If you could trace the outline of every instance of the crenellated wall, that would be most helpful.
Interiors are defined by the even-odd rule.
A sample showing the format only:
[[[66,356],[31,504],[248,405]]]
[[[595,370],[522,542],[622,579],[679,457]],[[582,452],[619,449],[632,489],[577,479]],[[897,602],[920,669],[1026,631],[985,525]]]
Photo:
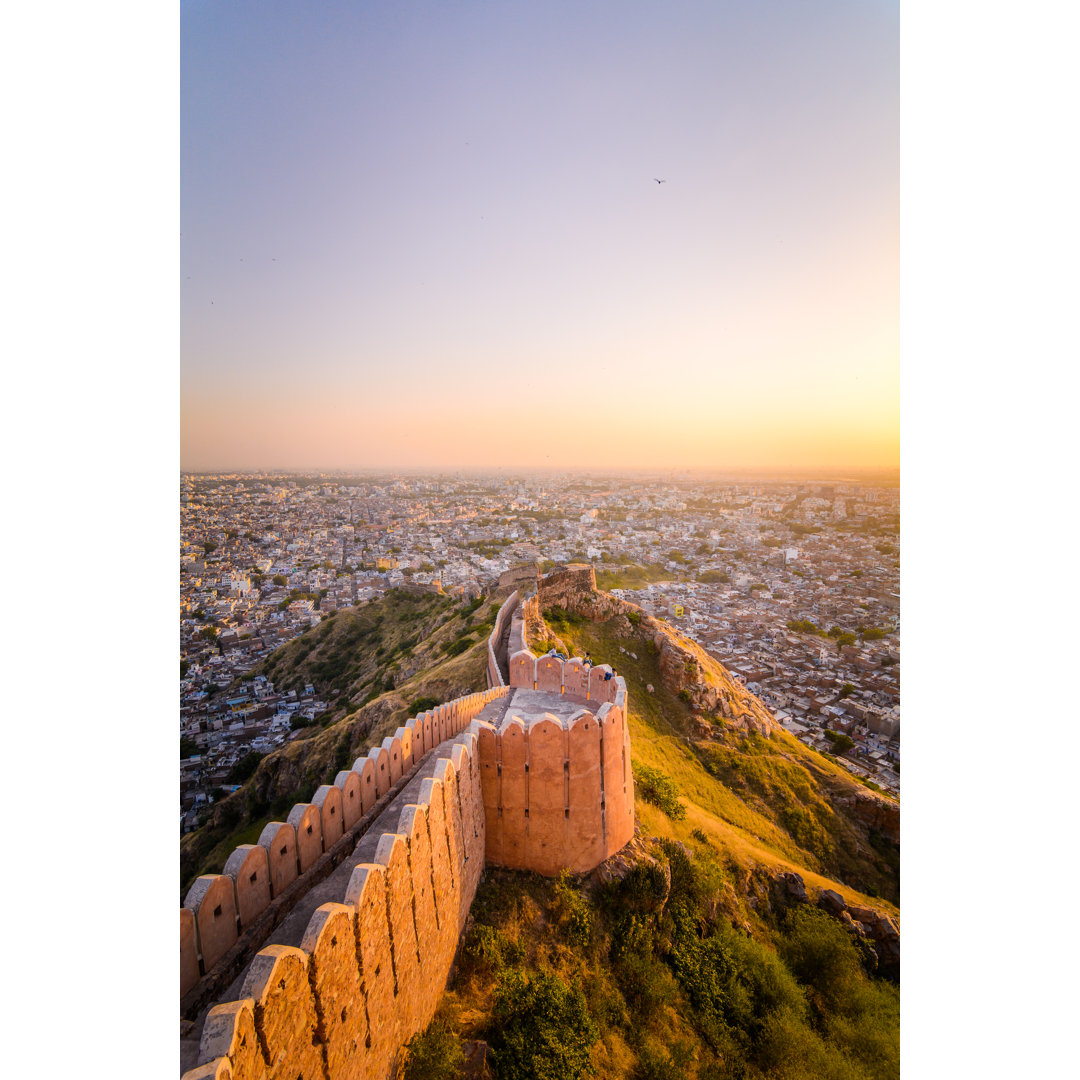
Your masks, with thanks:
[[[498,611],[494,627],[488,639],[487,646],[488,657],[487,668],[488,687],[505,686],[506,682],[501,671],[496,652],[499,648],[508,623],[512,620],[518,605],[518,592],[514,590]]]
[[[333,785],[323,785],[316,792],[311,803],[294,805],[286,820],[266,824],[256,845],[242,844],[228,857],[222,874],[199,876],[189,889],[181,909],[181,997],[185,996],[231,949],[245,929],[255,923],[279,897],[303,876],[375,807],[377,801],[414,768],[429,751],[464,730],[489,702],[509,692],[503,686],[449,702],[413,718],[354,762],[352,769],[338,772]]]
[[[235,1080],[282,1077],[330,1080],[391,1076],[402,1044],[431,1021],[448,977],[456,948],[484,863],[485,835],[475,723],[440,745],[436,760],[425,764],[418,790],[404,789],[378,818],[393,828],[363,839],[342,900],[323,903],[311,916],[299,947],[272,943],[254,957],[242,981],[239,1000],[215,1005],[205,1017],[199,1049],[199,1065],[185,1073],[185,1078],[230,1076]]]
[[[488,644],[488,691],[445,703],[408,721],[280,821],[267,824],[257,843],[238,846],[219,875],[203,875],[190,888],[181,911],[181,996],[213,1002],[223,973],[235,972],[240,999],[214,1005],[203,1019],[196,1066],[182,1080],[388,1079],[397,1071],[401,1047],[433,1019],[486,862],[553,875],[563,870],[586,873],[627,844],[635,830],[626,683],[606,666],[534,655],[525,648],[524,624],[535,595],[519,605],[516,591],[501,608]],[[252,950],[265,941],[280,906],[291,904],[347,858],[339,876],[308,900],[335,896],[314,910],[300,939],[298,922],[287,944],[266,944],[243,970],[244,932]],[[509,661],[509,685],[504,685],[502,664]]]
[[[524,717],[511,715],[499,730],[478,723],[480,768],[486,827],[486,862],[513,868],[526,869],[552,876],[565,868],[577,873],[589,872],[633,838],[634,808],[629,734],[623,706],[605,702],[595,714],[585,708],[567,720],[549,713]]]

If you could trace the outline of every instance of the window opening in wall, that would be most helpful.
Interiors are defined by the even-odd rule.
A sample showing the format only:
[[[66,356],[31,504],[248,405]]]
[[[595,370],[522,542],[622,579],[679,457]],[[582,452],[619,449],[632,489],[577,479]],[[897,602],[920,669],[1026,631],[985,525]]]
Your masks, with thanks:
[[[312,825],[308,824],[306,831],[309,836],[312,832]]]
[[[527,819],[529,816],[529,809],[525,808],[524,813],[524,815]]]
[[[287,846],[283,846],[280,850],[280,855],[283,856],[287,855],[288,850]]]
[[[330,816],[334,816],[336,812],[336,807],[331,807],[330,812]]]
[[[250,875],[249,882],[253,885],[257,880],[258,875],[256,871]]]
[[[222,909],[221,904],[215,907],[213,914],[215,918],[219,917],[222,913]]]

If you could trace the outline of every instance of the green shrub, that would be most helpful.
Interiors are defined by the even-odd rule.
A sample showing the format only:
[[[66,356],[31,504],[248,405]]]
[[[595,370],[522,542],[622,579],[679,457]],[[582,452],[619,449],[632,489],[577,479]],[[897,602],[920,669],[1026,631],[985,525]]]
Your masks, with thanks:
[[[789,912],[780,948],[783,961],[800,982],[809,987],[820,1008],[831,1011],[843,1003],[862,976],[861,959],[857,948],[841,925],[821,910],[809,907],[797,907]]]
[[[674,782],[665,774],[659,770],[640,762],[634,762],[632,766],[636,792],[646,801],[656,806],[673,820],[683,820],[686,816],[686,807],[679,799],[679,791]]]
[[[552,912],[556,924],[561,930],[571,946],[580,948],[588,945],[592,935],[592,912],[588,901],[575,886],[569,871],[563,869],[555,885]]]
[[[458,1075],[460,1066],[464,1064],[464,1055],[458,1040],[441,1021],[434,1021],[424,1032],[414,1035],[406,1047],[407,1056],[402,1080],[452,1080]]]
[[[493,1064],[499,1080],[577,1080],[591,1073],[591,1049],[599,1037],[599,1031],[589,1012],[584,994],[578,985],[568,985],[556,975],[544,969],[528,974],[513,968],[501,978],[495,993],[493,1015],[496,1031],[491,1043]]]
[[[434,697],[427,696],[417,698],[409,704],[408,709],[410,716],[415,716],[421,713],[435,708],[441,703],[439,699]]]
[[[465,955],[494,972],[501,972],[508,966],[521,963],[525,957],[524,949],[519,943],[509,938],[497,927],[480,923],[476,923],[469,935],[465,947]]]

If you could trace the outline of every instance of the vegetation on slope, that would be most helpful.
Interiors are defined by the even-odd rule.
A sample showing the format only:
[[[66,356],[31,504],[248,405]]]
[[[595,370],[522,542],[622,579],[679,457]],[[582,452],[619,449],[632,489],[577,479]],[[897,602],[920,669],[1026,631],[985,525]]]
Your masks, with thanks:
[[[295,803],[308,801],[321,784],[332,783],[336,775],[411,716],[436,703],[485,688],[486,644],[502,595],[456,604],[447,597],[393,590],[378,601],[338,612],[279,649],[244,677],[266,674],[277,688],[300,688],[310,682],[331,707],[315,724],[302,730],[297,737],[266,756],[250,755],[238,764],[234,781],[242,788],[214,804],[208,822],[181,839],[181,896],[198,874],[221,872],[229,855],[239,844],[255,842],[267,822],[284,818]]]
[[[686,816],[680,819],[639,798],[636,811],[647,832],[686,841],[699,828],[724,850],[748,864],[798,870],[814,883],[837,890],[855,902],[899,901],[899,847],[871,823],[863,821],[846,805],[867,790],[838,764],[779,729],[767,739],[720,717],[694,713],[686,699],[664,687],[652,633],[620,615],[597,623],[563,611],[545,612],[547,625],[575,656],[590,652],[594,663],[608,662],[627,680],[632,748],[636,777],[643,766],[668,776],[685,800]],[[708,722],[712,735],[705,739],[698,735],[700,719]],[[717,663],[706,656],[704,678]]]
[[[738,879],[711,844],[694,842],[694,850],[669,840],[656,842],[622,879],[599,885],[565,875],[556,880],[488,867],[478,892],[456,975],[442,1001],[432,1035],[417,1036],[410,1048],[426,1072],[408,1063],[404,1076],[441,1076],[435,1038],[448,1054],[457,1054],[460,1040],[484,1040],[490,1045],[489,1074],[501,1080],[570,1080],[587,1076],[652,1080],[743,1078],[881,1080],[899,1075],[898,990],[894,984],[872,976],[873,952],[861,950],[838,922],[810,906],[762,907],[746,924],[733,887]]]

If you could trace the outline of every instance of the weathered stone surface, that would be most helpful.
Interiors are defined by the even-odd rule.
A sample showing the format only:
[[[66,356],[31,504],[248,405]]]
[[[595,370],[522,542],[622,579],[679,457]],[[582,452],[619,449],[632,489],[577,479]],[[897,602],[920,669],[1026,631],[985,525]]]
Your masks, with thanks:
[[[238,936],[233,880],[225,875],[202,875],[191,885],[183,905],[194,913],[204,971],[209,971],[236,941]]]
[[[264,890],[277,890],[257,924],[275,925],[305,894],[304,881],[332,881],[340,847],[356,860],[343,899],[315,907],[297,949],[292,943],[269,945],[256,955],[237,987],[246,1000],[214,1007],[206,1018],[198,1063],[204,1077],[322,1078],[392,1076],[402,1044],[431,1020],[444,987],[484,864],[488,836],[486,812],[519,810],[518,831],[509,838],[524,866],[538,859],[547,873],[557,873],[567,857],[572,869],[587,869],[604,855],[618,829],[603,816],[626,808],[632,824],[632,788],[627,787],[629,742],[625,722],[625,692],[621,684],[605,688],[619,704],[604,704],[601,718],[560,694],[559,716],[513,719],[499,732],[474,718],[508,687],[472,695],[429,712],[413,728],[404,728],[320,789],[312,803],[295,805],[288,821],[267,825],[258,845],[236,850],[232,867],[239,880],[250,866],[262,866],[256,878]],[[414,761],[426,724],[433,736],[450,735],[435,756],[421,757],[417,773],[372,807],[365,807],[365,787],[378,794],[381,772],[390,780],[395,752],[403,766],[405,735]],[[333,837],[352,820],[361,839],[346,838],[313,862],[315,841]],[[187,914],[188,939],[195,938],[196,914]],[[490,713],[502,723],[505,706]],[[352,819],[357,807],[370,816]],[[220,877],[232,890],[234,877]]]
[[[819,896],[819,905],[832,914],[838,914],[844,910],[846,906],[846,902],[842,896],[834,890],[828,889],[823,889]]]

